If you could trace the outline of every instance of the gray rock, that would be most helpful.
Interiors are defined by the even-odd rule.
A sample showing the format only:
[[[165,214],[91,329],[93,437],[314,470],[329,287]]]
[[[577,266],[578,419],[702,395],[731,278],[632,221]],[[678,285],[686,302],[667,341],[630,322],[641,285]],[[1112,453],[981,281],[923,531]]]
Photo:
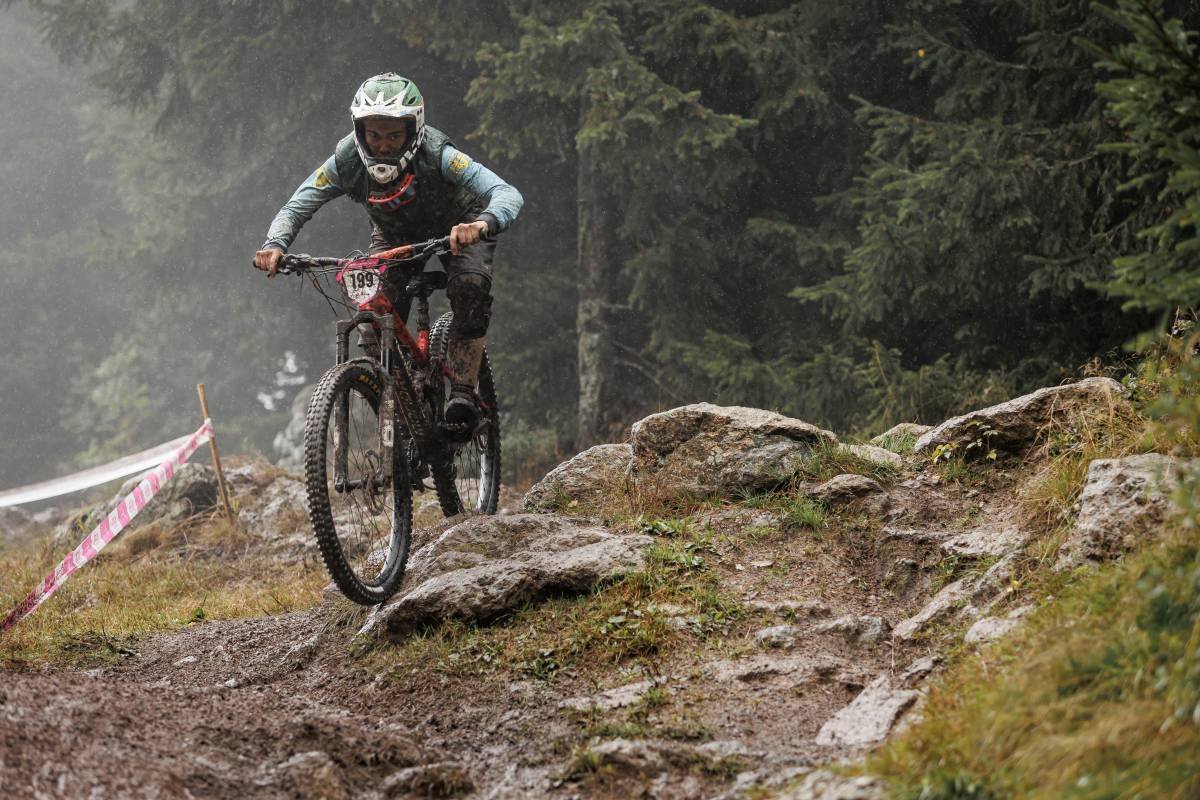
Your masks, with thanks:
[[[763,754],[735,741],[718,741],[695,745],[656,739],[642,739],[638,740],[618,738],[594,744],[586,751],[582,760],[590,768],[602,768],[644,778],[654,777],[670,771],[687,770],[734,758],[758,758]],[[699,787],[693,780],[685,791],[672,791],[666,794],[673,797],[694,797]],[[664,792],[660,791],[651,796],[663,796]]]
[[[565,509],[571,501],[584,505],[591,505],[618,487],[626,481],[633,452],[630,444],[601,444],[584,451],[556,467],[538,482],[526,494],[523,507],[528,511],[556,511]]]
[[[813,632],[820,635],[833,635],[843,638],[852,643],[869,644],[877,643],[885,637],[888,631],[887,623],[879,616],[860,616],[848,615],[820,624],[813,628]]]
[[[970,606],[984,608],[1000,599],[1003,595],[1004,590],[1010,586],[1016,572],[1019,551],[1015,551],[1007,554],[994,564],[980,577],[970,585],[971,597]]]
[[[653,541],[649,537],[636,535],[618,536],[597,525],[552,515],[518,514],[500,517],[476,516],[453,526],[412,555],[401,592],[375,616],[383,635],[400,638],[425,625],[453,618],[486,623],[522,605],[552,593],[585,591],[604,580],[639,569],[644,563],[642,549]]]
[[[238,521],[242,528],[268,544],[279,553],[280,557],[289,562],[300,560],[311,545],[312,533],[309,520],[305,486],[302,481],[286,476],[279,476],[258,494],[247,496],[238,511]]]
[[[1032,610],[1032,606],[1022,606],[1010,612],[1004,617],[985,617],[976,621],[964,636],[964,641],[969,644],[980,644],[995,641],[1005,636],[1015,629],[1020,626],[1022,619]]]
[[[888,796],[886,784],[872,776],[846,776],[838,775],[827,770],[817,770],[807,774],[800,782],[783,793],[775,795],[780,800],[885,800]]]
[[[730,758],[743,758],[754,759],[761,758],[766,754],[762,751],[753,749],[743,742],[735,740],[715,740],[696,745],[694,749],[700,755],[713,761],[719,761]]]
[[[764,628],[756,632],[755,641],[761,647],[772,649],[793,649],[806,635],[831,636],[843,639],[851,644],[875,644],[886,636],[888,629],[887,624],[881,617],[849,615],[814,625],[780,625]]]
[[[133,519],[127,529],[138,528],[154,522],[171,523],[180,521],[197,514],[212,510],[217,504],[218,491],[215,473],[212,468],[192,461],[181,466],[169,481],[163,484],[158,494]],[[106,504],[94,508],[84,514],[71,517],[64,525],[77,533],[86,534],[108,514],[115,509],[119,501],[131,493],[143,478],[144,473],[130,478],[124,482],[116,494]]]
[[[874,445],[852,444],[840,444],[838,449],[864,460],[886,467],[899,470],[904,467],[904,459],[893,451]]]
[[[1106,408],[1126,404],[1124,387],[1110,378],[1093,377],[1073,384],[1040,389],[1030,394],[947,420],[921,436],[914,445],[914,453],[930,454],[939,446],[949,447],[964,457],[983,457],[989,449],[1016,454],[1024,453],[1036,443],[1040,434],[1053,419],[1082,408]],[[968,448],[978,440],[982,446]]]
[[[819,601],[797,601],[787,600],[776,602],[757,600],[752,600],[745,603],[746,607],[754,610],[784,616],[790,616],[796,618],[819,617],[829,617],[832,612],[829,606]]]
[[[291,405],[289,422],[283,431],[276,434],[272,445],[277,457],[277,463],[286,469],[297,471],[302,470],[304,462],[303,441],[308,407],[315,384],[311,384],[304,387],[298,392]]]
[[[322,751],[311,751],[296,754],[282,764],[277,769],[283,783],[297,800],[339,800],[349,797],[341,770],[328,754]]]
[[[816,739],[818,745],[860,747],[874,744],[884,739],[899,717],[920,696],[917,691],[893,688],[890,676],[882,675],[874,680],[847,706],[838,712],[822,726]]]
[[[785,787],[790,786],[810,771],[808,768],[796,766],[784,766],[780,759],[774,757],[768,766],[739,772],[732,786],[726,791],[709,799],[713,800],[744,800],[748,797],[763,796],[778,797],[781,790]]]
[[[619,738],[595,744],[586,751],[587,762],[598,767],[608,767],[621,772],[644,776],[655,776],[675,765],[685,765],[695,761],[697,756],[692,749],[674,742],[655,740],[635,740]]]
[[[951,535],[941,543],[941,550],[946,555],[973,558],[988,556],[1004,556],[1020,547],[1027,541],[1028,537],[1014,522],[981,525],[965,532]]]
[[[780,529],[780,517],[775,513],[769,510],[734,506],[700,514],[696,518],[696,524],[702,528],[708,528],[718,531],[742,532],[748,528],[771,529]]]
[[[830,506],[850,502],[883,491],[883,487],[874,479],[862,475],[852,474],[838,475],[806,492],[807,496],[812,499]]]
[[[1115,459],[1095,459],[1089,466],[1079,501],[1079,511],[1074,530],[1061,547],[1055,568],[1059,570],[1081,565],[1094,565],[1113,559],[1136,548],[1162,526],[1175,508],[1171,496],[1178,484],[1182,472],[1195,468],[1196,460],[1182,461],[1158,454],[1151,453]]]
[[[696,495],[733,494],[740,490],[756,490],[772,488],[789,479],[815,448],[823,443],[833,445],[838,442],[835,435],[810,424],[771,412],[741,407],[722,407],[703,403],[678,408],[647,417],[633,425],[631,436],[633,478],[641,480],[654,479],[680,492]]]
[[[941,655],[931,655],[914,660],[899,676],[896,681],[898,688],[915,688],[925,678],[930,674],[941,661]]]
[[[54,527],[51,537],[52,542],[55,547],[66,547],[73,548],[78,544],[82,537],[90,533],[104,518],[108,511],[107,504],[101,503],[93,506],[83,508],[70,512]]]
[[[626,707],[637,703],[656,685],[654,680],[645,680],[608,690],[592,696],[571,698],[566,699],[558,703],[558,708],[578,711],[609,710]]]
[[[703,672],[717,681],[739,681],[749,683],[781,676],[802,680],[827,676],[832,677],[843,664],[827,654],[821,654],[819,658],[813,654],[802,655],[762,655],[739,659],[715,661],[704,665]]]
[[[899,423],[883,433],[871,439],[870,444],[894,450],[899,442],[908,441],[913,442],[922,435],[931,430],[932,426],[910,423]]]
[[[792,625],[780,625],[765,628],[756,632],[755,641],[760,647],[787,649],[793,648],[806,631],[803,627]]]
[[[410,796],[436,798],[449,798],[469,793],[475,790],[475,784],[463,766],[455,762],[445,761],[408,767],[392,774],[384,780],[381,786],[384,796],[388,798]]]
[[[974,582],[967,579],[961,579],[948,585],[938,592],[921,611],[897,624],[893,631],[893,637],[904,641],[913,640],[928,624],[946,619],[961,611],[970,612],[969,604],[975,587]]]
[[[231,468],[225,468],[224,473],[226,483],[236,498],[248,493],[257,493],[268,486],[279,477],[283,476],[298,480],[302,479],[300,475],[293,473],[282,473],[278,466],[262,460],[256,460]]]

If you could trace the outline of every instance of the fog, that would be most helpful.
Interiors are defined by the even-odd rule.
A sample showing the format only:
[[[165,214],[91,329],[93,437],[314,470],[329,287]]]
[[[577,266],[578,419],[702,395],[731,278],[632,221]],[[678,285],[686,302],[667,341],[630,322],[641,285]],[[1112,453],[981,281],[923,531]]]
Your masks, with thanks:
[[[1114,259],[1138,247],[1136,239],[1093,236],[1093,230],[1137,230],[1143,205],[1136,196],[1114,204],[1123,167],[1102,147],[1115,136],[1094,89],[1102,77],[1078,41],[1113,42],[1127,35],[1075,8],[1017,11],[998,23],[980,9],[929,10],[923,4],[699,3],[691,16],[646,3],[587,15],[574,6],[471,3],[214,3],[199,7],[116,2],[0,5],[0,139],[7,155],[0,191],[0,486],[17,486],[138,450],[192,430],[198,419],[193,386],[205,381],[224,450],[270,457],[294,395],[332,362],[332,314],[320,295],[298,278],[267,279],[249,265],[276,211],[350,129],[348,103],[365,77],[392,69],[415,80],[424,92],[428,121],[523,192],[527,203],[497,254],[489,350],[498,375],[509,477],[519,480],[596,441],[619,440],[639,415],[701,400],[773,408],[849,433],[870,433],[892,422],[937,419],[973,403],[1062,379],[1147,326],[1102,289]],[[367,216],[345,198],[327,204],[304,229],[293,250],[341,256],[368,243]]]

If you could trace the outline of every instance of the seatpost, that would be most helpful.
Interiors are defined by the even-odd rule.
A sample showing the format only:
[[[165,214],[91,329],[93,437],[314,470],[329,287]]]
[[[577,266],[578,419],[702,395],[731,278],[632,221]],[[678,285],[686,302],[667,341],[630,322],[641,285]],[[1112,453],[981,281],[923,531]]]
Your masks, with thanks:
[[[416,297],[416,325],[418,331],[428,331],[430,327],[429,296],[432,290],[427,286],[423,286]]]

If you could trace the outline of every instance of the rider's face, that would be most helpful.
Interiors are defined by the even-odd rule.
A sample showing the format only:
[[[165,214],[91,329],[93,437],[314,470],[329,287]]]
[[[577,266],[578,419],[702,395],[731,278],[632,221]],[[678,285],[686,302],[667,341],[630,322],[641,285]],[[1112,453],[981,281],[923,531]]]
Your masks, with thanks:
[[[372,156],[385,158],[397,156],[402,152],[407,141],[407,125],[404,120],[382,117],[366,118],[363,123],[365,141],[369,152]]]

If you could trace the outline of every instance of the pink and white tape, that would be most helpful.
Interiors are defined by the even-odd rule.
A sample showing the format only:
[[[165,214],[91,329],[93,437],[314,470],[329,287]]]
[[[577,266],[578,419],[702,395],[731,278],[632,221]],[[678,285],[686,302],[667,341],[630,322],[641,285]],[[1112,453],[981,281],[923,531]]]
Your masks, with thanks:
[[[132,491],[118,502],[116,507],[0,624],[0,632],[6,631],[34,610],[54,593],[77,570],[93,558],[124,529],[174,475],[176,470],[186,462],[200,445],[208,441],[213,435],[212,419],[206,419],[203,425],[187,441],[153,469],[149,471]]]

